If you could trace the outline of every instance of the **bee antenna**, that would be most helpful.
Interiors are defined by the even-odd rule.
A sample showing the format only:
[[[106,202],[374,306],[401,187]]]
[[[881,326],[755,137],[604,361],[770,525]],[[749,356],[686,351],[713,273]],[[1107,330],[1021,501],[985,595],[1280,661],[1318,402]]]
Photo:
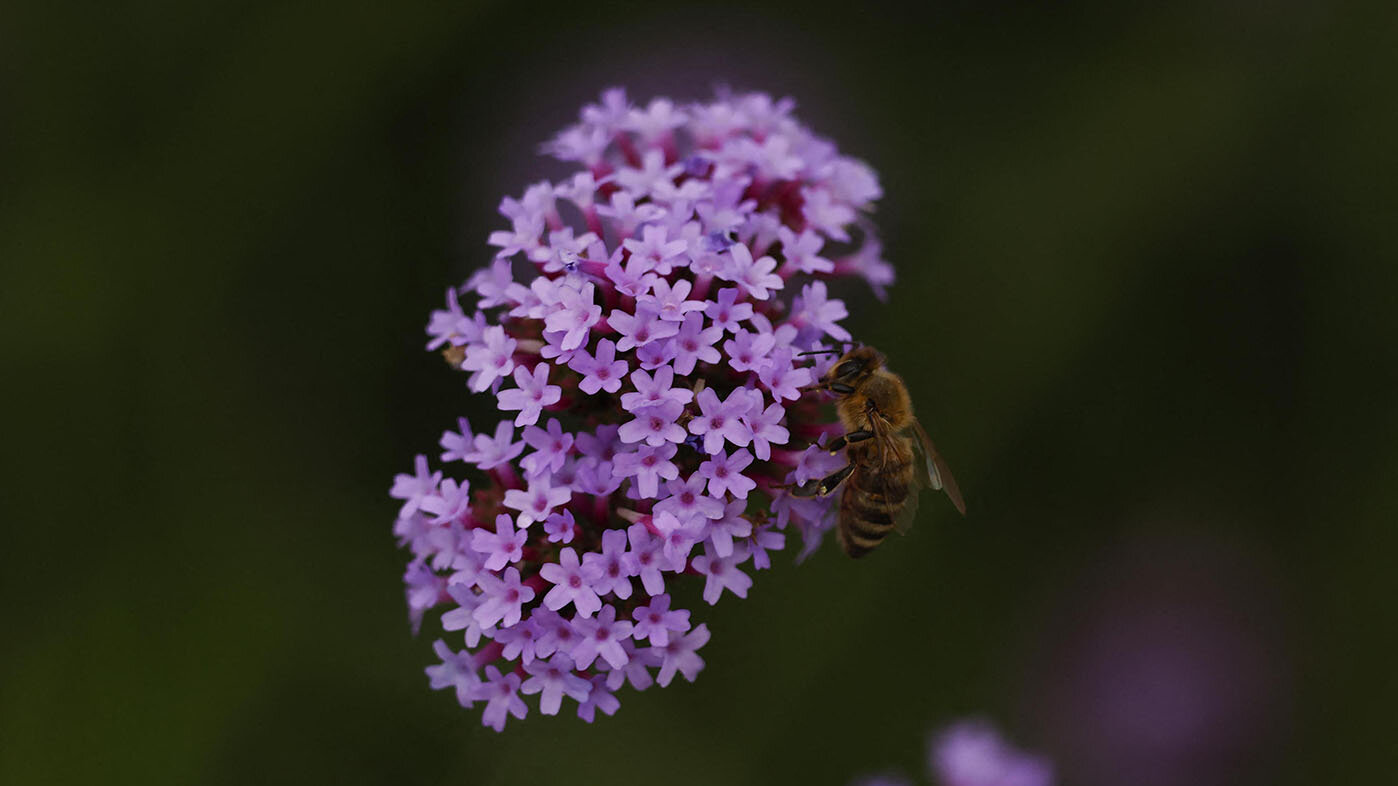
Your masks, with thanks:
[[[835,354],[843,354],[843,351],[838,349],[824,349],[818,350],[800,353],[796,356],[801,357],[814,355]]]

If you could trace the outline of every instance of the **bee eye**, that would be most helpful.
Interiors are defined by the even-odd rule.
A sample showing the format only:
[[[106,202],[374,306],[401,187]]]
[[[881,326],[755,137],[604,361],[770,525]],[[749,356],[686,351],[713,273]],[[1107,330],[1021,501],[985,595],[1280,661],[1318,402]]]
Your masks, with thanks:
[[[835,376],[841,378],[855,375],[864,368],[864,363],[859,361],[850,360],[842,363],[835,369]]]

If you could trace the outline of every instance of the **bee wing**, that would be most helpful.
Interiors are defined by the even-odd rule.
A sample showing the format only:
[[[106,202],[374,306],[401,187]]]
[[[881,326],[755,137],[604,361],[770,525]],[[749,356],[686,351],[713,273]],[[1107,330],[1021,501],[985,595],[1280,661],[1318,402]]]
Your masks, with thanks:
[[[927,481],[932,488],[943,490],[960,514],[965,515],[965,504],[956,481],[945,461],[937,451],[930,438],[919,422],[914,420],[912,425],[917,437],[915,443],[924,455],[919,469],[925,470]]]
[[[917,442],[913,439],[914,451],[911,483],[906,490],[906,498],[902,506],[893,517],[893,528],[900,534],[906,535],[911,528],[917,513],[921,491],[932,484],[923,468],[927,462],[919,460]],[[880,465],[886,464],[882,458],[897,450],[897,446],[892,443],[896,436],[884,416],[876,412],[870,418],[870,429],[875,435],[872,441],[876,444],[880,459]],[[865,482],[877,487],[886,479],[891,479],[895,476],[891,473],[881,473]]]

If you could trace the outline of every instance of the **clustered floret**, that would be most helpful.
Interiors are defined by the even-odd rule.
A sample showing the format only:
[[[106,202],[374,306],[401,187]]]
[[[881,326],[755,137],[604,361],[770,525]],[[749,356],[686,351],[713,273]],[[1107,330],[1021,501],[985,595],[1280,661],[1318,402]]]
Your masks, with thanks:
[[[404,577],[414,629],[429,610],[439,609],[442,630],[460,633],[466,649],[434,643],[441,663],[426,669],[433,689],[453,688],[462,706],[484,703],[483,723],[497,730],[529,710],[520,695],[539,695],[539,712],[556,715],[567,696],[585,721],[616,712],[620,687],[666,686],[679,673],[692,682],[705,664],[697,653],[711,633],[685,609],[672,608],[671,587],[685,575],[703,577],[702,599],[713,605],[726,593],[746,598],[754,571],[766,569],[793,527],[802,537],[804,559],[834,523],[831,499],[792,497],[785,489],[835,470],[844,462],[824,449],[825,439],[839,430],[814,396],[803,394],[829,362],[800,354],[848,339],[845,303],[829,296],[828,280],[861,277],[881,296],[893,277],[865,213],[882,193],[874,172],[802,126],[791,114],[794,102],[752,92],[684,106],[660,97],[639,108],[613,88],[543,149],[583,168],[562,182],[539,182],[499,206],[510,227],[490,234],[495,258],[460,287],[447,288],[445,308],[430,314],[427,345],[465,373],[470,391],[492,395],[502,419],[491,433],[475,433],[465,418],[440,438],[442,464],[472,468],[468,478],[447,478],[418,455],[413,473],[396,476],[390,494],[403,502],[393,531],[413,555]]]

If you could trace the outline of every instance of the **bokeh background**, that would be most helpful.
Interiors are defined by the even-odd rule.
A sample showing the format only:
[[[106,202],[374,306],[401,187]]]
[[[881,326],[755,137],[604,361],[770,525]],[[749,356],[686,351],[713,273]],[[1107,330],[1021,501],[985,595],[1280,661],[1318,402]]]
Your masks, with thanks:
[[[1394,231],[1398,16],[1389,2],[933,3],[897,14],[852,4],[670,4],[137,2],[8,4],[0,16],[0,367],[4,382],[0,670],[0,783],[173,784],[833,783],[888,769],[922,777],[927,731],[963,714],[988,716],[1016,742],[1055,758],[1064,784],[1386,783],[1393,775],[1395,518],[1398,508],[1398,243]],[[535,149],[604,86],[627,85],[633,97],[704,98],[716,82],[795,96],[803,120],[879,170],[886,193],[877,215],[900,280],[887,307],[851,291],[852,329],[891,356],[968,495],[968,518],[926,501],[916,530],[856,564],[828,547],[800,567],[782,558],[744,600],[706,610],[713,636],[698,683],[623,695],[622,712],[595,725],[534,715],[498,736],[425,681],[432,637],[409,635],[387,487],[459,414],[486,415],[424,344],[422,327],[445,287],[487,260],[498,198],[559,170]]]

